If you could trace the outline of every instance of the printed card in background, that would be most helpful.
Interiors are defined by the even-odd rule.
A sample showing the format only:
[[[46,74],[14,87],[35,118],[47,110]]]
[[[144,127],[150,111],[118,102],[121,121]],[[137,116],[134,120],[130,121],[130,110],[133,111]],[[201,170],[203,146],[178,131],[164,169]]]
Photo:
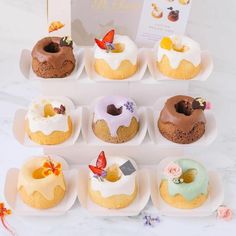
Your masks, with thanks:
[[[53,21],[60,21],[65,25],[61,30],[53,32],[53,35],[72,35],[74,42],[79,45],[94,45],[94,37],[99,37],[103,35],[112,28],[116,29],[116,33],[128,35],[134,40],[136,39],[138,46],[142,47],[144,46],[153,47],[153,44],[163,36],[175,33],[180,34],[184,34],[189,15],[191,4],[193,0],[79,0],[47,0],[47,8],[48,24]]]
[[[129,35],[134,41],[136,36],[138,25],[139,20],[144,0],[78,0],[71,0],[71,24],[72,36],[75,41],[78,45],[94,45],[94,37],[101,37],[107,32],[111,29],[115,29],[117,33],[122,34]]]
[[[189,16],[192,0],[145,0],[143,4],[142,13],[141,13],[139,25],[136,38],[136,41],[140,44],[151,47],[164,36],[170,35],[174,33],[179,34],[184,34]]]
[[[61,22],[64,26],[60,29],[50,33],[50,36],[60,36],[71,35],[71,0],[47,0],[47,22],[48,26],[53,22],[57,21]],[[47,30],[47,27],[44,28]]]

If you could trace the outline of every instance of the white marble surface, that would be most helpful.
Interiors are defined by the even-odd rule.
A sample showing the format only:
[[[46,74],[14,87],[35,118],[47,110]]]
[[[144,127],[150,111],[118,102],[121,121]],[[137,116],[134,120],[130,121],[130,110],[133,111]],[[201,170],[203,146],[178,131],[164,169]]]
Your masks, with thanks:
[[[215,64],[214,73],[207,82],[199,83],[195,82],[191,84],[191,90],[209,98],[213,101],[219,129],[219,135],[215,143],[202,153],[198,154],[205,160],[207,165],[218,170],[223,176],[225,187],[225,203],[236,212],[236,153],[235,149],[236,135],[235,118],[236,66],[234,56],[236,52],[235,39],[236,35],[234,23],[236,22],[236,1],[232,0],[225,1],[207,0],[195,0],[186,32],[200,42],[203,48],[207,48],[213,53]],[[39,93],[37,85],[27,82],[20,73],[18,66],[20,52],[22,48],[29,48],[41,35],[44,23],[43,18],[44,10],[42,1],[33,0],[12,0],[8,1],[0,0],[0,76],[0,145],[1,149],[0,162],[0,201],[4,201],[3,188],[6,171],[13,166],[19,166],[26,157],[33,154],[42,153],[40,149],[25,148],[15,141],[11,131],[13,116],[16,109],[28,105],[29,101]],[[122,235],[196,235],[235,235],[236,227],[236,220],[234,219],[230,222],[219,221],[213,216],[205,218],[177,218],[160,216],[161,222],[153,228],[144,227],[142,218],[144,213],[136,217],[123,217],[105,218],[93,217],[76,204],[65,216],[51,218],[23,217],[13,215],[7,218],[8,222],[15,228],[18,235],[58,235]],[[150,202],[143,212],[150,213],[154,216],[159,215]],[[0,227],[0,235],[7,235],[1,226]]]

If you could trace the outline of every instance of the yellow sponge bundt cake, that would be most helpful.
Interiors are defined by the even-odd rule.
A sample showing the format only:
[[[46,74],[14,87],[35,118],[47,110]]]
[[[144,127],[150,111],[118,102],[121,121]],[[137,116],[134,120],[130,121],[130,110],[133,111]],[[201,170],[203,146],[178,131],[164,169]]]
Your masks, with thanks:
[[[62,165],[52,160],[48,157],[42,157],[40,158],[34,158],[29,160],[24,164],[20,170],[18,180],[18,192],[20,197],[24,203],[34,208],[43,209],[51,208],[55,206],[61,202],[64,197],[66,190],[66,186],[62,169]]]
[[[197,162],[193,160],[187,159],[180,159],[170,163],[165,167],[164,171],[164,175],[159,186],[160,194],[162,198],[165,202],[173,207],[177,208],[186,209],[191,209],[196,208],[200,206],[207,200],[208,196],[208,187],[209,181],[208,174],[206,170],[202,165]]]
[[[160,72],[166,76],[176,79],[188,80],[193,78],[198,75],[201,69],[201,52],[199,44],[193,40],[185,36],[181,36],[173,35],[169,37],[164,37],[157,45],[158,49],[156,57],[157,62],[157,66]]]
[[[115,30],[110,30],[112,31],[108,32],[102,40],[95,39],[96,44],[95,45],[95,51],[94,56],[95,62],[94,66],[97,73],[104,77],[109,79],[120,80],[125,79],[131,76],[136,72],[138,67],[137,63],[138,51],[136,44],[127,36],[123,35],[115,35]]]
[[[113,143],[121,143],[126,142],[132,139],[137,133],[139,129],[139,120],[137,112],[137,108],[135,103],[132,99],[120,96],[105,96],[97,101],[94,109],[93,120],[92,128],[95,135],[102,140],[106,142]]]
[[[42,99],[38,100],[34,100],[30,106],[26,115],[26,122],[25,126],[26,132],[31,140],[39,144],[48,145],[53,145],[61,143],[67,140],[71,136],[73,129],[73,125],[69,107],[67,106],[61,101],[54,99]]]
[[[132,203],[135,199],[137,195],[138,189],[137,179],[136,172],[137,167],[134,161],[126,157],[112,157],[106,158],[104,152],[101,152],[97,160],[93,160],[89,166],[91,171],[89,175],[89,185],[88,189],[90,197],[92,201],[101,206],[106,208],[113,209],[117,209],[126,207]]]

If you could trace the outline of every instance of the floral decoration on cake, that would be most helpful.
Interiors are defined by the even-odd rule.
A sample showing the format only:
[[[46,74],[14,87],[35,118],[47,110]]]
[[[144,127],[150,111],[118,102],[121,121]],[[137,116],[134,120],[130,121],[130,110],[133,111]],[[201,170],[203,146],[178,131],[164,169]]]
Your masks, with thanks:
[[[200,109],[204,110],[207,109],[211,109],[212,106],[210,102],[207,102],[204,98],[198,97],[194,99],[192,103],[192,108],[195,109]]]
[[[124,104],[124,108],[125,106],[127,110],[129,110],[132,114],[134,111],[134,106],[135,106],[133,102],[132,101],[128,101]]]
[[[60,105],[59,109],[58,107],[54,107],[53,109],[55,113],[65,115],[66,108],[64,107],[66,106]]]
[[[69,36],[65,36],[61,38],[60,42],[60,46],[61,46],[64,47],[62,46],[72,47],[73,45],[73,41],[71,37]]]
[[[57,163],[49,159],[48,160],[44,162],[42,168],[43,166],[43,170],[42,172],[44,176],[48,176],[52,174],[57,175],[55,176],[59,176],[62,170],[62,166],[61,163],[57,162],[59,163]]]
[[[184,183],[183,182],[183,178],[179,178],[181,177],[183,172],[181,167],[177,164],[173,162],[170,162],[164,169],[164,173],[165,177],[166,177],[170,180],[171,180],[176,184]]]

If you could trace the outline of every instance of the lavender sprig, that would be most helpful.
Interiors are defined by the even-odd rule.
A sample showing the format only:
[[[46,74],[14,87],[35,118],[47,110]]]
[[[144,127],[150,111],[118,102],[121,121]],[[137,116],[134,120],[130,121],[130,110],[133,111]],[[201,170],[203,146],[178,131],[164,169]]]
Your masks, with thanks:
[[[150,215],[146,215],[142,218],[145,220],[144,224],[145,226],[149,226],[154,227],[156,223],[160,223],[160,219],[157,215],[157,217],[153,217]]]
[[[104,179],[107,175],[107,171],[103,170],[102,173],[102,175],[95,174],[92,176],[102,182],[104,181]]]
[[[113,50],[115,49],[115,47],[113,43],[107,43],[109,42],[105,43],[106,47],[106,52],[108,53]]]
[[[128,111],[129,110],[132,114],[134,111],[134,103],[129,101],[127,101],[124,105]]]

